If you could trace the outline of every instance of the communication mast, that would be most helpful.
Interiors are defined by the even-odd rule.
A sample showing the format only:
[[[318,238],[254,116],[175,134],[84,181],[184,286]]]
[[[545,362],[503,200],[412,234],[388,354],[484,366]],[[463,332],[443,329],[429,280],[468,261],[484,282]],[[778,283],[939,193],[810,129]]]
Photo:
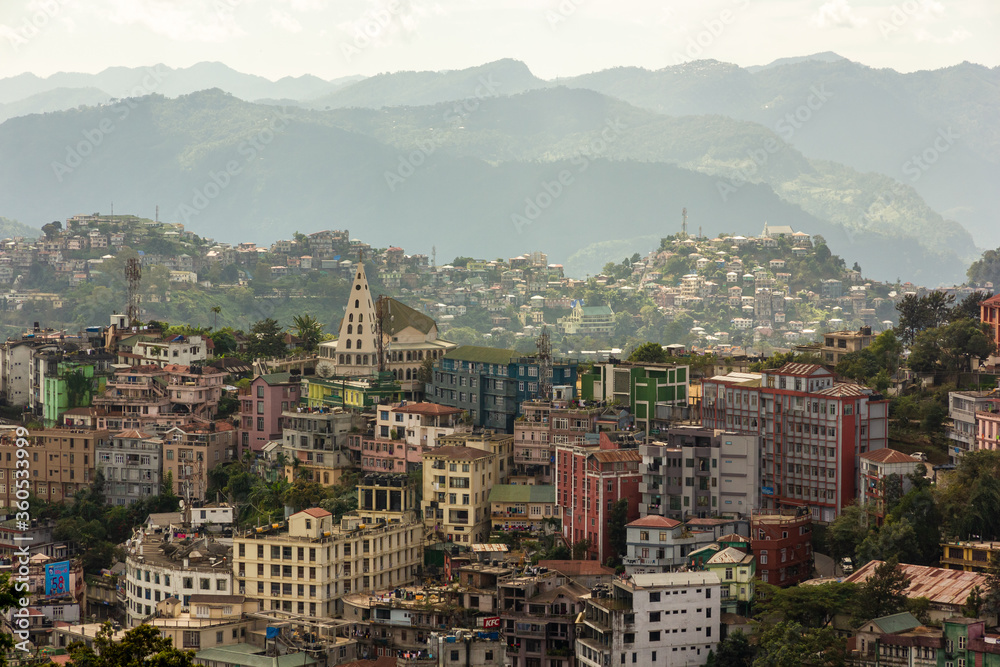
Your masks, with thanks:
[[[376,330],[376,350],[378,373],[386,371],[386,361],[390,346],[384,334],[384,330],[387,324],[391,332],[392,327],[393,317],[389,308],[388,297],[380,295],[376,302],[375,322]]]
[[[139,327],[140,309],[139,305],[140,299],[139,293],[141,278],[141,266],[138,258],[131,258],[127,260],[124,270],[125,277],[127,284],[127,300],[126,317],[129,327]]]
[[[685,240],[688,236],[687,231],[687,210],[685,206],[682,210],[682,235]]]
[[[536,340],[536,345],[539,362],[539,378],[537,399],[541,401],[551,401],[552,397],[552,362],[551,343],[547,328],[543,328],[542,332]]]

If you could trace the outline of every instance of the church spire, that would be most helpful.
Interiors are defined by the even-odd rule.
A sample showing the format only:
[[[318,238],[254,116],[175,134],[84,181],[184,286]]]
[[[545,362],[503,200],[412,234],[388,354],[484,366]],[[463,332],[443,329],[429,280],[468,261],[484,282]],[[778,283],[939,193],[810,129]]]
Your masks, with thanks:
[[[374,303],[370,291],[360,250],[359,260],[356,266],[344,317],[341,323],[336,348],[337,373],[344,375],[367,375],[373,373],[378,363],[377,355],[378,349],[376,341],[377,327]]]

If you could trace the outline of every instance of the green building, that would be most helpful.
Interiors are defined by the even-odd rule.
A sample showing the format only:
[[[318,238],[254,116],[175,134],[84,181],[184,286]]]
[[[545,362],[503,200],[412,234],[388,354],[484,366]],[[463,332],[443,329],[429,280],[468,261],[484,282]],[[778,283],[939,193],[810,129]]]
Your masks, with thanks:
[[[57,374],[53,376],[45,376],[43,383],[43,422],[46,428],[57,425],[60,417],[68,410],[79,407],[89,407],[94,394],[103,392],[105,377],[99,378],[100,386],[95,388],[95,364],[72,362],[60,362],[57,366]]]
[[[718,576],[721,582],[721,606],[724,613],[748,614],[755,595],[754,586],[756,570],[756,560],[753,555],[735,548],[727,547],[719,551],[705,562],[704,569],[714,573]]]
[[[636,364],[625,362],[610,361],[595,364],[590,372],[581,376],[581,397],[586,400],[617,402],[622,405],[630,406],[635,417],[637,428],[648,431],[655,416],[657,403],[680,406],[687,406],[689,391],[689,366],[660,363]]]
[[[311,408],[334,407],[362,409],[385,403],[396,403],[404,399],[401,385],[394,377],[392,372],[387,371],[368,376],[344,376],[327,378],[313,377],[303,378],[302,400]]]

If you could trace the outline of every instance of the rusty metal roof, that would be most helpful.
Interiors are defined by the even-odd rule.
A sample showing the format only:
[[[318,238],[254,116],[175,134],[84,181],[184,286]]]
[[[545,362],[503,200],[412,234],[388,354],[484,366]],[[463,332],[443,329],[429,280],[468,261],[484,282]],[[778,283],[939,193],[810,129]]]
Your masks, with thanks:
[[[909,597],[925,597],[932,603],[959,607],[963,606],[973,588],[979,586],[984,592],[988,585],[988,576],[978,573],[909,564],[899,564],[910,581],[904,593]],[[870,561],[844,581],[859,584],[864,583],[882,561]]]

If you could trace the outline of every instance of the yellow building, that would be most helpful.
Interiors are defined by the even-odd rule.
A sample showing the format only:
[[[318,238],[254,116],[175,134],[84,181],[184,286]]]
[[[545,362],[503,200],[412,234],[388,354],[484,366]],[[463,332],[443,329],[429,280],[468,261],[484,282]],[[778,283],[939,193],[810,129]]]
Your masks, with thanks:
[[[941,560],[941,566],[946,569],[961,570],[972,572],[988,572],[993,557],[1000,555],[1000,542],[991,542],[955,541],[942,544],[943,554]]]
[[[240,593],[260,599],[263,612],[275,610],[323,618],[342,612],[341,598],[348,594],[403,586],[414,582],[417,568],[421,562],[421,542],[424,528],[417,522],[412,506],[412,494],[405,493],[406,483],[367,478],[359,487],[359,509],[344,516],[338,524],[334,524],[331,513],[318,507],[295,513],[284,522],[265,529],[253,529],[234,538],[234,576]],[[379,498],[389,498],[384,504]]]
[[[423,452],[423,514],[426,527],[444,540],[466,544],[485,542],[490,532],[490,511],[489,494],[494,484],[498,483],[494,469],[496,465],[496,455],[478,448],[448,445]]]
[[[476,448],[495,455],[492,466],[494,484],[507,484],[513,471],[514,457],[514,434],[496,433],[488,430],[480,433],[460,432],[439,437],[437,443],[442,446],[460,446]]]

